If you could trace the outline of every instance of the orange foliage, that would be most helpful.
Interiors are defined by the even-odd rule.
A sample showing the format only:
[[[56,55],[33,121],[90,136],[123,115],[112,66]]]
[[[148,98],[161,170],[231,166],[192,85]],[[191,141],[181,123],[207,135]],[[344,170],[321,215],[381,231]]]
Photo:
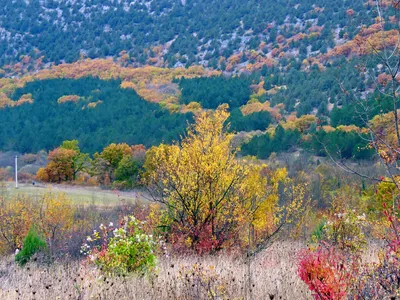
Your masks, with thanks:
[[[11,107],[15,106],[19,106],[25,103],[33,103],[32,94],[25,94],[21,96],[19,100],[15,101],[11,100],[6,94],[0,91],[0,108],[7,106],[11,106]]]
[[[385,86],[392,80],[392,77],[388,74],[382,73],[378,75],[377,80],[377,81],[380,85]]]
[[[363,28],[360,32],[354,39],[336,47],[332,49],[326,54],[320,56],[320,60],[326,60],[331,57],[339,56],[360,55],[364,55],[373,53],[375,51],[379,51],[386,47],[390,47],[395,46],[398,41],[399,32],[396,30],[382,31],[382,23],[375,23],[369,27]]]
[[[23,56],[21,58],[22,63],[25,64],[29,64],[31,60],[31,57],[27,55]]]
[[[259,70],[265,65],[268,67],[273,67],[271,66],[277,65],[277,61],[273,59],[259,55],[257,58],[257,59],[256,63],[252,64],[248,64],[246,67],[246,70],[250,71]]]
[[[159,45],[158,46],[154,46],[152,49],[152,52],[156,55],[160,55],[163,49],[163,46]]]
[[[307,35],[303,33],[299,33],[289,38],[287,41],[289,44],[292,41],[296,41],[294,42],[304,39],[306,36],[307,38]]]
[[[35,217],[33,203],[25,197],[19,197],[8,202],[5,198],[0,198],[0,252],[7,252],[15,250],[17,248],[21,248],[23,240],[33,223]]]
[[[31,227],[35,225],[46,238],[48,245],[52,251],[56,243],[73,226],[74,214],[75,210],[70,200],[66,198],[65,194],[54,194],[49,192],[45,194],[38,199],[19,195],[11,199],[0,198],[0,253],[6,253],[22,247],[22,242]]]
[[[351,17],[354,16],[355,13],[353,9],[348,9],[346,12],[347,15]]]
[[[50,177],[46,169],[46,168],[41,167],[43,168],[41,168],[39,169],[36,174],[37,179],[44,182],[49,182]]]
[[[12,106],[13,102],[4,92],[0,92],[0,108],[7,106]]]
[[[388,0],[380,0],[379,3],[382,8],[388,7],[393,5],[396,6],[396,2],[398,1]],[[376,6],[376,0],[369,0],[365,3],[372,6]]]
[[[202,110],[202,107],[200,103],[196,102],[190,102],[189,104],[185,105],[182,106],[181,112],[184,113],[191,112],[196,113]]]
[[[286,41],[285,37],[282,35],[278,35],[276,38],[276,42],[278,43],[282,43]]]
[[[325,9],[317,6],[314,8],[314,11],[318,13],[319,12],[323,12],[324,10]]]
[[[331,132],[335,131],[335,128],[329,125],[325,125],[321,127],[323,128],[322,129],[326,132],[328,133]]]
[[[2,181],[6,181],[10,179],[11,177],[12,179],[12,175],[9,169],[5,168],[0,168],[0,180]]]
[[[74,103],[78,102],[81,98],[80,96],[74,95],[66,95],[61,97],[56,101],[60,104],[68,102],[74,102]]]
[[[49,182],[59,182],[65,181],[72,180],[74,175],[74,171],[72,163],[73,159],[77,154],[76,150],[60,148],[57,148],[50,152],[48,157],[49,161],[48,165],[44,168],[39,169],[36,175],[39,180]]]
[[[285,130],[290,129],[292,130],[297,129],[302,133],[306,131],[311,125],[312,124],[317,122],[317,117],[313,115],[304,115],[299,118],[297,118],[295,114],[293,114],[288,117],[286,122],[281,123],[282,126]]]
[[[365,128],[361,128],[354,125],[341,125],[336,128],[336,129],[340,131],[347,132],[347,133],[350,132],[367,133],[368,131],[369,130]]]
[[[123,81],[120,85],[121,88],[126,89],[130,88],[131,89],[135,89],[135,84],[129,81]]]
[[[19,106],[25,103],[29,103],[31,104],[33,103],[32,94],[25,94],[23,95],[22,95],[18,101],[14,102],[14,106]]]
[[[247,115],[258,112],[263,111],[268,111],[275,120],[279,121],[282,117],[280,113],[281,106],[270,107],[270,103],[271,102],[267,101],[263,103],[256,101],[253,102],[249,101],[249,103],[241,107],[241,110],[243,115]]]
[[[231,55],[228,59],[228,62],[233,65],[235,65],[239,63],[241,59],[242,55],[241,53],[239,53]]]
[[[100,100],[97,100],[99,101],[89,103],[87,106],[87,108],[94,108],[98,105],[104,102]]]
[[[265,43],[264,41],[259,44],[259,48],[262,52],[265,48],[266,49],[267,46],[266,41]]]
[[[67,233],[72,227],[74,219],[74,214],[75,210],[73,206],[71,201],[64,194],[60,194],[56,196],[50,193],[47,193],[40,198],[41,209],[39,227],[44,234],[49,244],[51,250],[53,250],[54,245],[56,241],[60,239],[60,237]]]
[[[325,27],[321,26],[313,26],[309,28],[309,32],[312,33],[312,32],[316,32],[320,33],[323,29]]]
[[[220,71],[209,71],[200,66],[194,66],[187,68],[178,68],[172,69],[147,66],[142,68],[124,67],[121,66],[110,59],[86,59],[70,64],[61,64],[38,72],[34,74],[27,75],[20,78],[5,79],[5,78],[0,79],[0,108],[8,105],[12,105],[12,101],[8,97],[15,89],[24,87],[26,83],[39,80],[62,78],[78,79],[89,76],[97,77],[103,80],[116,79],[122,79],[123,83],[121,86],[125,88],[134,88],[139,95],[148,101],[155,102],[161,102],[171,97],[165,94],[160,90],[164,86],[171,83],[173,79],[182,77],[189,78],[208,76],[219,75]]]
[[[377,142],[377,146],[381,155],[381,156],[389,153],[393,152],[392,149],[398,149],[398,142],[395,129],[395,120],[393,111],[388,113],[377,115],[371,121],[371,128],[375,134],[375,139]],[[398,111],[398,117],[400,117],[400,113]]]

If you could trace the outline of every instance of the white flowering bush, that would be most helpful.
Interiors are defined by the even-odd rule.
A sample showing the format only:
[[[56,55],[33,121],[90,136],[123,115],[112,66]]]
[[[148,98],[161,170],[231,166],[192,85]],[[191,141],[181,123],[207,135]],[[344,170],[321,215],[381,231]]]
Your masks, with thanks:
[[[364,232],[368,224],[366,218],[366,214],[359,215],[353,210],[349,210],[341,213],[337,213],[330,217],[323,227],[323,239],[324,241],[336,246],[343,250],[347,249],[353,252],[357,252],[365,248],[367,242],[365,237]]]
[[[120,274],[137,273],[143,275],[153,270],[156,264],[156,257],[154,253],[156,245],[152,235],[144,234],[139,221],[134,216],[130,216],[124,219],[120,228],[115,228],[111,222],[108,226],[101,224],[99,232],[95,230],[92,235],[87,237],[87,242],[82,246],[81,253],[87,256],[89,262],[95,264],[104,272],[111,274]]]

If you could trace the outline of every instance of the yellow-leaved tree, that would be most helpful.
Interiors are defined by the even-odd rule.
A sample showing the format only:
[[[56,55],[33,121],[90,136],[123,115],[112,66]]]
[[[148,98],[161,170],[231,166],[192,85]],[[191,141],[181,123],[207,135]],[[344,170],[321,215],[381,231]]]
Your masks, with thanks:
[[[215,112],[209,111],[202,111],[197,115],[195,124],[189,127],[187,134],[179,144],[169,145],[164,144],[150,149],[146,154],[145,171],[144,177],[149,191],[154,200],[165,204],[166,208],[168,224],[170,241],[176,246],[190,249],[200,252],[207,252],[217,250],[234,243],[239,243],[244,231],[249,227],[272,236],[274,229],[282,228],[279,222],[289,219],[285,217],[279,217],[278,199],[278,182],[286,179],[286,172],[282,169],[274,171],[275,181],[275,187],[271,187],[271,181],[261,173],[265,166],[236,159],[237,149],[231,148],[233,135],[224,129],[224,124],[229,116],[226,105],[219,107]],[[276,176],[276,172],[284,175]],[[272,230],[264,230],[267,226]]]

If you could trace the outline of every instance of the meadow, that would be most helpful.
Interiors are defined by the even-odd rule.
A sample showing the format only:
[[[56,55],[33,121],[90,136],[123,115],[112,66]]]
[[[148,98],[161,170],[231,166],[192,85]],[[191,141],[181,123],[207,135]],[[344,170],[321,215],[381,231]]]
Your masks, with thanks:
[[[98,187],[63,185],[53,184],[37,183],[33,185],[29,183],[20,183],[17,190],[14,182],[5,182],[0,182],[0,196],[10,198],[17,196],[20,194],[28,196],[37,199],[47,193],[52,193],[56,194],[63,193],[77,205],[81,205],[86,206],[90,205],[101,206],[106,206],[118,204],[122,201],[133,203],[137,201],[144,202],[148,201],[149,197],[145,191],[140,189],[129,191],[105,190]]]
[[[7,299],[300,299],[312,299],[311,294],[307,287],[296,274],[296,253],[302,245],[297,242],[286,241],[277,243],[261,253],[251,263],[250,267],[245,257],[239,259],[227,253],[214,256],[197,257],[193,256],[171,257],[164,256],[159,259],[158,268],[153,275],[147,277],[129,276],[106,277],[94,268],[88,268],[78,261],[61,261],[48,266],[39,266],[34,263],[26,265],[24,270],[14,264],[11,257],[2,260],[0,264],[0,299]]]
[[[22,268],[14,263],[14,255],[3,256],[0,260],[0,299],[132,299],[311,299],[311,294],[307,287],[296,274],[298,250],[306,245],[297,239],[277,242],[249,260],[245,254],[236,252],[223,252],[216,255],[179,255],[166,251],[158,258],[157,267],[154,273],[144,276],[111,276],[105,275],[95,267],[88,265],[83,256],[74,257],[64,256],[50,264],[42,261],[37,264],[37,257]],[[43,184],[20,184],[17,190],[11,181],[1,183],[0,196],[11,199],[26,196],[36,201],[48,193],[54,196],[65,194],[76,207],[87,207],[91,210],[110,211],[117,210],[128,203],[133,206],[136,202],[148,206],[148,196],[143,196],[143,191],[115,192],[98,188],[61,185],[48,186]]]

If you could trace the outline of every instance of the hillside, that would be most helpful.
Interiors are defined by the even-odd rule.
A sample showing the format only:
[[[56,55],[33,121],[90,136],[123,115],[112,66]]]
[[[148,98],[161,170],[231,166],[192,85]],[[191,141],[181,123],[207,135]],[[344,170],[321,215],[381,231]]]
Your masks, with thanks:
[[[29,64],[31,69],[47,63],[74,62],[83,57],[94,58],[119,57],[128,64],[166,66],[173,67],[200,64],[210,67],[231,70],[260,67],[264,64],[273,65],[283,59],[297,56],[301,61],[305,58],[327,53],[331,49],[353,39],[360,30],[360,25],[371,26],[373,18],[370,14],[373,3],[369,4],[362,0],[325,0],[316,2],[312,0],[291,1],[283,0],[242,1],[238,0],[205,1],[191,0],[164,0],[160,1],[144,0],[129,1],[95,0],[74,1],[52,0],[18,0],[14,1],[0,0],[0,67],[16,63]]]
[[[16,90],[13,97],[19,99],[27,95],[33,99],[31,103],[6,108],[1,112],[0,121],[0,127],[5,129],[0,132],[0,138],[3,150],[15,150],[25,153],[54,148],[66,139],[75,139],[79,140],[84,150],[93,153],[113,142],[126,142],[132,144],[142,144],[149,146],[178,139],[183,133],[187,123],[192,117],[188,114],[172,114],[167,110],[162,108],[157,104],[151,103],[139,97],[133,89],[124,89],[120,87],[121,80],[110,80],[106,81],[91,77],[76,79],[51,79],[31,82],[24,87]]]
[[[381,27],[373,1],[273,1],[269,0],[257,1],[105,1],[0,1],[0,74],[0,125],[5,129],[0,134],[0,150],[16,150],[22,152],[34,152],[52,149],[67,139],[78,139],[83,150],[92,153],[112,142],[125,142],[149,146],[178,139],[193,113],[216,108],[226,102],[229,106],[230,131],[237,133],[237,142],[243,153],[266,159],[271,153],[303,149],[317,155],[325,154],[319,141],[335,140],[339,149],[330,149],[343,158],[371,158],[367,148],[365,120],[391,110],[390,102],[378,90],[384,91],[390,79],[382,70],[381,62],[374,52],[397,44],[396,11],[384,4],[382,14],[388,21]],[[362,116],[360,104],[354,99],[365,99],[368,106],[368,117]]]

